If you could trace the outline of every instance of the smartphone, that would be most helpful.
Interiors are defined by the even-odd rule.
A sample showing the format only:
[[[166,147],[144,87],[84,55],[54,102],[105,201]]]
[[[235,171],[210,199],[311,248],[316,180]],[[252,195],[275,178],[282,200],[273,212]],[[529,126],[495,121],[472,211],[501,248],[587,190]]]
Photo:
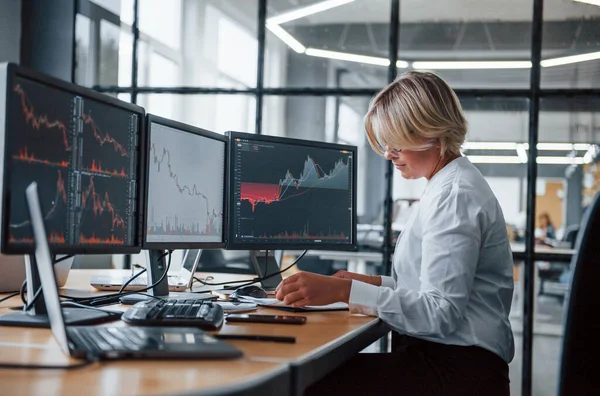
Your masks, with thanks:
[[[226,322],[239,322],[262,323],[268,323],[291,324],[305,324],[307,320],[307,316],[297,316],[275,315],[260,315],[238,314],[230,314],[226,316]]]

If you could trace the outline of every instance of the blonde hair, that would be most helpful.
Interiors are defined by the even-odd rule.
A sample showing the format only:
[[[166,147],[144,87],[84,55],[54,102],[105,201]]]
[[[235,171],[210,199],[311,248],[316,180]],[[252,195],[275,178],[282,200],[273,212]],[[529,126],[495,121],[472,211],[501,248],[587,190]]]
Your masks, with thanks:
[[[413,150],[425,150],[438,144],[440,148],[440,155],[460,155],[460,148],[464,141],[467,129],[467,123],[457,96],[444,80],[435,74],[430,72],[411,71],[401,75],[393,82],[378,93],[372,101],[365,117],[365,128],[370,145],[378,154],[383,155],[387,148],[393,149],[397,148]]]

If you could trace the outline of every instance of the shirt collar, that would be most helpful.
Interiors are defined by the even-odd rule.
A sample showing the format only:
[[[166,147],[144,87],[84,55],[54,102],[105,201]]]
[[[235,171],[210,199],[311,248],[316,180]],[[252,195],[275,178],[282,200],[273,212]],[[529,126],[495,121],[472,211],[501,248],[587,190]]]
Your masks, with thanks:
[[[439,181],[444,179],[446,175],[450,174],[453,170],[460,166],[463,163],[469,160],[465,157],[461,156],[456,158],[448,163],[433,176],[427,183],[425,191],[427,191],[437,184]]]

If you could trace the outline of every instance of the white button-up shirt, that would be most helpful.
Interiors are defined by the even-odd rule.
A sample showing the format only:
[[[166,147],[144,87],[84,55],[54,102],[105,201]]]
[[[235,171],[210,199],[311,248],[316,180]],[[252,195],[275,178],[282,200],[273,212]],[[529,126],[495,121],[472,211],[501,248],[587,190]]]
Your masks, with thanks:
[[[351,311],[379,317],[400,333],[437,343],[466,346],[479,346],[495,353],[509,363],[514,355],[514,339],[508,317],[511,305],[514,286],[513,277],[513,262],[504,219],[499,203],[479,170],[466,157],[460,157],[445,166],[429,180],[418,207],[412,215],[398,240],[394,255],[392,277],[383,276],[381,287],[353,280],[349,301]]]

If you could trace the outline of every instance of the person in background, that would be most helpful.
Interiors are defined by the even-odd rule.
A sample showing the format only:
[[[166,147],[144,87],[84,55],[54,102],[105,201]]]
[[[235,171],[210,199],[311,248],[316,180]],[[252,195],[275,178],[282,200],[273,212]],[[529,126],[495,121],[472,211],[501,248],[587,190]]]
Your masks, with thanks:
[[[496,198],[481,173],[459,150],[466,137],[467,124],[458,98],[446,82],[433,73],[413,71],[403,74],[374,97],[365,119],[367,137],[374,151],[391,161],[405,179],[427,178],[426,188],[396,245],[391,276],[372,276],[340,271],[330,277],[300,271],[283,280],[276,290],[277,298],[290,306],[323,305],[339,301],[348,303],[351,312],[379,317],[391,328],[394,348],[392,353],[360,353],[307,389],[306,394],[485,395],[510,395],[508,364],[514,356],[514,339],[508,318],[514,289],[512,256],[503,214]]]
[[[543,233],[543,237],[540,239],[556,239],[556,231],[548,213],[544,212],[538,216],[539,226]]]

